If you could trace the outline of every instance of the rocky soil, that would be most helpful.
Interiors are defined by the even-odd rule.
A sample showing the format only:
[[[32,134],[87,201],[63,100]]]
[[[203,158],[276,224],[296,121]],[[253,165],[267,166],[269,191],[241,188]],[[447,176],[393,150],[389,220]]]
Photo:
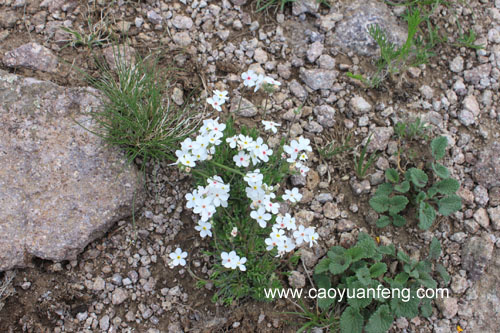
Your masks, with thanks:
[[[318,148],[333,140],[337,146],[350,133],[358,148],[373,133],[368,151],[381,153],[364,181],[356,178],[350,153],[326,161],[315,150],[308,178],[292,177],[289,182],[301,188],[303,199],[294,209],[298,220],[317,227],[322,240],[317,248],[300,250],[306,268],[312,268],[331,245],[351,245],[361,229],[412,254],[414,258],[424,257],[433,235],[441,241],[444,253],[440,259],[451,275],[451,298],[436,301],[431,318],[399,319],[390,330],[394,332],[456,332],[458,326],[466,332],[498,332],[500,307],[500,107],[499,95],[500,63],[500,0],[452,1],[450,7],[440,6],[433,19],[448,37],[448,42],[438,46],[431,61],[386,81],[379,89],[368,89],[345,73],[370,73],[378,51],[366,32],[367,25],[378,23],[387,29],[393,42],[404,42],[406,34],[401,7],[390,7],[377,0],[353,1],[331,1],[331,9],[312,0],[297,0],[282,12],[256,12],[256,1],[242,0],[103,1],[51,0],[0,0],[0,155],[0,206],[0,246],[18,245],[15,251],[0,253],[0,268],[4,270],[0,287],[0,332],[117,332],[296,332],[296,319],[281,313],[297,309],[285,300],[267,304],[245,301],[228,308],[212,303],[213,287],[195,288],[196,281],[185,269],[173,270],[167,267],[168,254],[178,246],[190,253],[189,265],[195,274],[206,279],[212,259],[201,253],[209,244],[199,238],[183,199],[190,187],[189,178],[165,163],[147,166],[144,200],[137,201],[135,216],[127,218],[120,210],[129,210],[139,179],[135,165],[123,173],[116,170],[120,157],[117,151],[102,152],[98,143],[81,133],[74,137],[68,116],[97,101],[84,100],[89,90],[79,68],[95,76],[99,73],[93,57],[102,57],[113,65],[111,42],[118,37],[130,45],[127,54],[158,54],[160,67],[181,67],[176,79],[176,99],[181,100],[193,91],[227,89],[230,95],[246,97],[249,111],[238,115],[242,123],[257,124],[261,119],[257,111],[264,96],[247,94],[242,88],[240,74],[249,68],[270,75],[282,83],[280,91],[274,94],[268,117],[285,125],[295,120],[293,110],[304,105],[290,131],[292,137],[304,135]],[[441,219],[427,232],[420,231],[413,220],[404,228],[375,228],[377,216],[367,203],[370,195],[383,180],[383,170],[396,164],[397,143],[393,135],[393,124],[419,115],[430,125],[432,136],[445,135],[450,143],[444,163],[461,183],[462,211]],[[6,226],[26,223],[33,214],[35,225],[54,223],[44,239],[54,246],[61,240],[68,248],[55,254],[28,248],[26,239],[40,235],[36,228],[18,230],[14,237]],[[458,36],[455,20],[459,20],[464,30],[474,29],[484,49],[477,50],[454,46]],[[60,230],[64,220],[97,226],[97,232],[84,231],[85,238],[68,239]],[[64,27],[85,33],[86,43],[76,43]],[[293,285],[305,280],[305,272],[301,266],[289,281]],[[44,183],[42,174],[54,177],[59,173],[67,177],[58,183]],[[56,215],[51,209],[40,215],[49,203],[63,210]],[[415,151],[423,154],[428,141],[418,142]],[[81,211],[81,222],[72,214]],[[124,176],[117,184],[113,175]],[[103,203],[97,208],[90,200]],[[81,189],[94,190],[81,194]]]

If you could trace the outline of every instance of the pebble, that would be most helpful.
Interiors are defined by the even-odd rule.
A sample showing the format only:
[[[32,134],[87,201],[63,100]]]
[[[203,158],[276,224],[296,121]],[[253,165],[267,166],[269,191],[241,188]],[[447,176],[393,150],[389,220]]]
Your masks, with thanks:
[[[128,294],[125,290],[121,288],[118,288],[114,290],[112,294],[112,302],[114,305],[118,305],[122,303],[128,298]]]
[[[355,115],[361,115],[371,111],[372,107],[372,105],[366,101],[363,97],[359,96],[355,96],[350,100],[349,104],[351,109]]]

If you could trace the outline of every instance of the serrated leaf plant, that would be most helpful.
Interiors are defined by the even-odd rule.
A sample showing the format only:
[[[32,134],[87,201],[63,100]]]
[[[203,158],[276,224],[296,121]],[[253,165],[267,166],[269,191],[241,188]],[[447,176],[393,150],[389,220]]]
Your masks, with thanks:
[[[420,262],[412,258],[402,251],[396,251],[393,244],[386,246],[377,244],[368,234],[361,232],[358,236],[357,243],[348,249],[338,246],[332,247],[328,252],[326,257],[319,261],[314,270],[313,279],[319,296],[319,290],[346,290],[344,297],[330,297],[328,293],[324,293],[325,297],[318,298],[318,306],[324,314],[340,313],[339,323],[341,333],[375,332],[379,333],[388,331],[397,317],[404,317],[410,319],[417,316],[429,317],[432,311],[430,298],[419,298],[416,293],[419,288],[437,288],[437,283],[432,276],[432,267],[441,254],[441,247],[439,241],[434,237],[431,243],[428,257]],[[446,283],[449,278],[443,266],[436,265],[436,269]],[[401,269],[392,273],[388,268],[395,260]],[[390,293],[382,292],[383,289],[395,291]],[[328,322],[329,318],[322,318],[322,322]]]
[[[391,224],[398,227],[406,225],[407,221],[403,214],[411,207],[415,210],[419,228],[425,230],[430,229],[438,214],[448,216],[453,213],[460,210],[462,206],[461,199],[456,193],[460,186],[459,182],[455,179],[450,177],[450,172],[445,166],[437,161],[444,157],[447,144],[447,137],[441,136],[431,141],[431,151],[434,161],[424,170],[414,167],[402,172],[392,168],[385,170],[385,176],[386,182],[379,185],[374,195],[368,203],[380,216],[376,223],[377,227],[382,228]]]
[[[279,143],[270,148],[257,128],[237,127],[231,117],[220,123],[218,118],[204,120],[196,138],[186,138],[176,152],[177,164],[182,171],[192,174],[194,185],[192,192],[186,194],[186,207],[194,212],[195,229],[200,232],[200,237],[211,239],[210,249],[204,253],[211,257],[213,262],[209,280],[199,279],[199,286],[211,282],[217,288],[213,300],[230,304],[242,298],[251,297],[258,300],[267,300],[264,292],[266,288],[280,288],[281,268],[294,259],[294,250],[304,245],[312,247],[319,238],[315,228],[298,225],[291,213],[280,213],[280,204],[286,201],[292,206],[301,200],[302,195],[297,188],[288,189],[284,187],[286,177],[292,174],[306,175],[309,169],[306,164],[308,159],[307,153],[312,151],[309,140],[303,137],[288,141],[288,135],[283,135]],[[250,70],[242,74],[243,85],[256,92],[262,87],[265,92],[272,93],[272,86],[278,86],[279,82]],[[215,90],[214,95],[206,100],[216,111],[221,112],[225,102],[229,99],[228,92]],[[278,132],[280,124],[263,120],[264,131]]]

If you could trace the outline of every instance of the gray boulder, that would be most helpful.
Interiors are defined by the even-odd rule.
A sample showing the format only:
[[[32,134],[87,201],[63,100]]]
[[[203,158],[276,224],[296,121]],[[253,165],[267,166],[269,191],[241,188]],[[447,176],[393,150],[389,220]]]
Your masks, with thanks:
[[[32,256],[58,261],[75,259],[88,243],[103,235],[113,223],[130,215],[135,194],[135,208],[143,204],[144,198],[138,170],[132,165],[128,165],[120,149],[105,147],[101,139],[81,127],[77,122],[93,129],[91,117],[85,112],[91,112],[101,106],[99,100],[90,88],[63,88],[52,83],[17,76],[0,71],[0,162],[0,249],[0,271],[27,266]]]

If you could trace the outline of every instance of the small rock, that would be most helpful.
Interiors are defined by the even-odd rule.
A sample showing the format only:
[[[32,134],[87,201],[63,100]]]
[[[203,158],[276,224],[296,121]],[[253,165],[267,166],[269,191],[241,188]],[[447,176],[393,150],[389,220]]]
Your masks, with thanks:
[[[97,277],[94,281],[92,288],[95,291],[101,291],[105,289],[105,281],[101,277]]]
[[[99,326],[101,330],[106,331],[107,331],[110,325],[110,319],[108,315],[104,315],[99,321]]]
[[[367,148],[367,152],[383,151],[386,149],[390,139],[394,133],[394,131],[393,127],[376,127],[373,131],[373,136],[372,134],[371,140]]]
[[[452,72],[459,73],[463,71],[464,67],[464,59],[460,56],[456,56],[450,63],[450,69]]]
[[[439,309],[443,315],[444,317],[449,319],[453,317],[457,314],[458,310],[458,308],[457,299],[453,297],[447,297],[443,298],[440,298],[436,299],[436,304]]]
[[[338,72],[334,70],[314,69],[310,69],[300,68],[300,77],[307,86],[313,90],[326,89],[330,89],[337,78]]]
[[[467,110],[471,112],[475,117],[479,116],[480,112],[480,108],[476,98],[474,95],[469,95],[465,97],[463,101],[463,107]]]
[[[306,279],[305,281],[305,276],[301,273],[297,271],[291,271],[290,275],[288,278],[289,284],[290,282],[291,287],[296,288],[301,288],[305,287]]]
[[[111,46],[103,49],[103,54],[106,61],[110,69],[114,71],[118,69],[118,65],[122,70],[122,68],[132,66],[135,62],[136,53],[135,49],[129,46],[125,45],[120,45],[118,46]]]
[[[57,72],[58,61],[57,57],[47,48],[34,42],[32,43],[25,44],[11,51],[7,52],[3,58],[3,62],[7,67],[16,68],[21,67],[53,73]]]
[[[494,248],[494,244],[489,237],[483,237],[475,236],[470,239],[463,249],[462,254],[462,265],[463,269],[467,271],[471,280],[476,281],[480,278],[487,266],[492,257],[493,252]]]
[[[289,88],[293,95],[297,97],[302,100],[304,100],[307,96],[308,95],[306,90],[305,89],[300,83],[295,80],[292,80],[289,84]]]
[[[188,30],[192,28],[193,24],[193,20],[189,17],[180,15],[176,15],[172,20],[172,25],[176,28],[180,30]]]
[[[319,8],[319,2],[315,0],[295,0],[292,5],[292,11],[293,15],[298,16],[305,13],[316,14]]]
[[[490,188],[500,186],[500,142],[496,141],[491,144],[486,146],[481,150],[478,161],[480,161],[475,165],[474,176],[478,183],[489,189]]]
[[[173,41],[177,44],[182,47],[186,47],[190,45],[192,41],[192,40],[188,32],[184,31],[182,32],[180,32],[173,35]]]
[[[311,249],[305,248],[301,248],[300,250],[300,254],[302,262],[303,262],[306,267],[311,268],[315,266],[319,259],[319,256],[314,253]]]
[[[118,305],[122,303],[128,298],[128,292],[121,288],[118,288],[114,290],[112,294],[112,304],[114,305]]]
[[[307,52],[307,58],[309,62],[314,63],[318,57],[320,57],[323,51],[324,47],[322,42],[318,41],[317,41],[313,43],[312,43],[309,48]]]
[[[153,10],[149,10],[147,13],[147,17],[149,21],[150,22],[155,25],[158,25],[162,23],[162,17],[157,13]]]
[[[241,104],[240,102],[240,98],[233,98],[231,104],[230,111],[231,113],[235,113],[239,116],[248,118],[257,115],[258,112],[256,107],[248,100],[244,98],[241,99]]]
[[[261,48],[257,48],[254,53],[254,60],[258,63],[266,63],[268,59],[268,56],[266,52]]]
[[[491,220],[492,228],[495,230],[500,230],[500,206],[498,206],[496,207],[488,208],[488,212],[490,220]]]
[[[350,100],[349,104],[351,109],[355,115],[361,115],[371,111],[372,107],[372,105],[367,102],[363,97],[359,96],[356,96]]]
[[[474,213],[473,217],[476,222],[484,228],[487,229],[489,225],[490,221],[486,209],[481,207]]]
[[[323,209],[323,214],[326,218],[331,219],[335,219],[339,217],[340,215],[340,210],[337,205],[331,202],[328,202],[324,204]]]
[[[420,93],[424,96],[424,98],[428,100],[433,98],[434,94],[434,91],[430,86],[426,85],[424,85],[419,88]]]
[[[325,104],[325,105],[318,106],[313,109],[314,113],[317,117],[318,123],[323,126],[329,128],[334,126],[335,122],[335,110],[334,108],[330,106]]]

